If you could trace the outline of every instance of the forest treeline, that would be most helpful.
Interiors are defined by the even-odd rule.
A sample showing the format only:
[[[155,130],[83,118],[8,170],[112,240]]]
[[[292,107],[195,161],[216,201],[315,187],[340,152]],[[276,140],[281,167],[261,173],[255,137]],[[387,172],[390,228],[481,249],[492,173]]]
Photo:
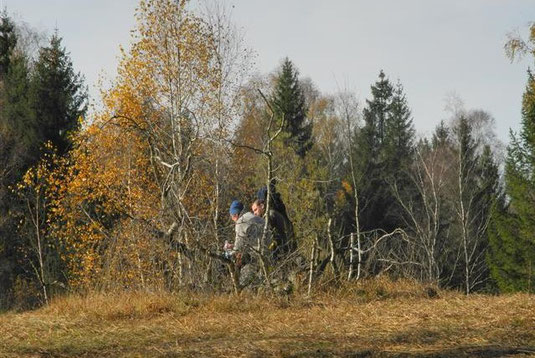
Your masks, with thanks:
[[[535,291],[535,92],[535,80],[529,72],[522,107],[522,128],[512,136],[503,164],[497,149],[491,113],[454,106],[449,120],[441,122],[430,137],[417,136],[412,120],[410,104],[400,81],[393,81],[381,70],[363,105],[349,90],[334,94],[322,94],[309,79],[300,77],[297,66],[287,57],[273,73],[251,75],[254,54],[245,47],[228,14],[216,7],[189,8],[187,1],[141,0],[136,14],[137,24],[130,50],[123,50],[114,83],[102,91],[102,109],[87,117],[87,94],[82,75],[76,72],[57,30],[48,40],[2,13],[0,24],[0,297],[1,307],[31,307],[48,302],[52,296],[78,290],[200,290],[215,292],[230,290],[233,264],[221,254],[224,240],[233,240],[233,226],[228,216],[228,206],[235,198],[251,204],[258,189],[270,182],[284,200],[298,247],[288,263],[275,263],[289,271],[293,281],[312,288],[322,280],[355,280],[380,275],[412,279],[466,292]],[[535,34],[526,42],[516,39],[508,44],[511,55],[534,52]]]

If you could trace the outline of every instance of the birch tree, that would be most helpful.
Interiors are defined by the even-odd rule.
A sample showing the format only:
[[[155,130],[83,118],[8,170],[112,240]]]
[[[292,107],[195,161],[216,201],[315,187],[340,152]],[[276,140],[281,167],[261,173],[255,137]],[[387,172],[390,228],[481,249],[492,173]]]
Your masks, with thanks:
[[[422,279],[429,282],[438,283],[443,272],[443,266],[450,249],[449,242],[449,226],[447,218],[447,204],[446,197],[448,181],[451,175],[451,153],[447,144],[447,138],[436,138],[433,145],[422,143],[417,146],[415,160],[408,176],[414,185],[416,192],[413,197],[403,196],[394,181],[393,186],[393,191],[400,205],[404,211],[405,226],[407,229],[412,256],[407,258],[406,262],[414,266]]]

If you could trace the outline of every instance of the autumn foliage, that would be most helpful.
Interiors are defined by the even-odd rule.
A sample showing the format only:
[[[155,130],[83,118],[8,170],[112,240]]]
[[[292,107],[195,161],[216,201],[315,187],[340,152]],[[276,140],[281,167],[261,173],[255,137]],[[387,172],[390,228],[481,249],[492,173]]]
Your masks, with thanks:
[[[164,233],[175,221],[180,224],[179,235],[186,240],[197,240],[196,232],[204,230],[205,236],[199,239],[207,241],[214,238],[213,227],[208,229],[199,223],[211,222],[214,209],[210,203],[214,190],[212,167],[207,164],[209,154],[217,144],[212,138],[217,127],[216,114],[220,105],[214,95],[221,81],[221,72],[216,60],[215,43],[205,23],[186,9],[186,2],[162,1],[141,1],[137,16],[138,25],[131,50],[123,53],[115,82],[109,90],[102,91],[104,108],[73,138],[74,148],[54,170],[63,172],[55,188],[50,215],[55,233],[64,246],[69,270],[69,283],[75,287],[121,287],[134,288],[161,287],[172,285],[184,268],[179,250],[170,250],[171,244]]]
[[[29,262],[18,292],[30,291],[42,302],[62,291],[179,291],[238,292],[236,262],[222,254],[224,240],[233,241],[233,225],[227,214],[229,202],[239,198],[248,208],[261,186],[275,190],[291,223],[286,226],[296,249],[282,259],[273,257],[263,263],[260,289],[287,294],[301,290],[312,296],[314,289],[380,276],[418,281],[435,286],[462,289],[466,292],[496,290],[488,269],[487,255],[490,206],[500,198],[499,167],[493,156],[492,117],[484,112],[459,108],[448,123],[441,123],[430,138],[416,139],[408,100],[400,82],[393,84],[382,70],[363,109],[354,93],[322,94],[308,78],[300,77],[298,69],[287,57],[273,74],[251,76],[252,56],[225,13],[175,0],[142,0],[139,4],[130,49],[121,51],[117,74],[110,86],[101,90],[101,109],[70,127],[76,130],[64,134],[65,149],[51,143],[45,145],[44,154],[11,189],[23,206],[14,216],[23,242],[20,257]]]

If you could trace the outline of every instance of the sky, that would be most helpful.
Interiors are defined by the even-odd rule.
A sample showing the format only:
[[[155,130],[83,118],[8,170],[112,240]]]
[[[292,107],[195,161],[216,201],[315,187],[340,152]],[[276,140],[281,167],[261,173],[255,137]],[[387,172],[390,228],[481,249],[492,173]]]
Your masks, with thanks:
[[[535,20],[535,0],[529,0],[239,0],[220,0],[230,6],[235,24],[243,31],[248,46],[256,52],[255,71],[266,74],[277,68],[286,55],[298,67],[301,76],[311,78],[321,93],[333,93],[345,89],[355,91],[363,105],[366,98],[370,98],[370,87],[378,78],[379,71],[383,70],[391,81],[401,81],[405,90],[416,130],[422,135],[430,135],[438,123],[449,118],[449,114],[445,109],[447,98],[453,94],[463,100],[466,109],[481,109],[490,113],[496,120],[496,133],[502,141],[509,142],[509,127],[516,131],[520,128],[522,95],[526,83],[528,66],[532,66],[534,60],[529,57],[512,63],[505,55],[503,48],[508,33],[517,31],[525,37],[530,22]],[[129,47],[130,32],[135,26],[134,15],[138,0],[0,0],[0,4],[18,21],[24,21],[37,30],[51,33],[57,28],[77,70],[84,74],[94,101],[98,102],[96,86],[99,78],[106,80],[113,78],[117,64],[120,46]]]

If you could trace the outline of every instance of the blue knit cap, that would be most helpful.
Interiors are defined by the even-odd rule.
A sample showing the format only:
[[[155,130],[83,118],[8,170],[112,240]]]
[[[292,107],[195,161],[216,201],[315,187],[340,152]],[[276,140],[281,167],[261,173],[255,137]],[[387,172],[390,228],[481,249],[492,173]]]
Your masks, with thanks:
[[[266,201],[267,195],[267,188],[268,187],[264,186],[258,190],[257,195],[257,199]]]
[[[240,214],[244,207],[242,203],[240,201],[236,200],[235,200],[231,203],[229,211],[230,215],[235,215]]]

